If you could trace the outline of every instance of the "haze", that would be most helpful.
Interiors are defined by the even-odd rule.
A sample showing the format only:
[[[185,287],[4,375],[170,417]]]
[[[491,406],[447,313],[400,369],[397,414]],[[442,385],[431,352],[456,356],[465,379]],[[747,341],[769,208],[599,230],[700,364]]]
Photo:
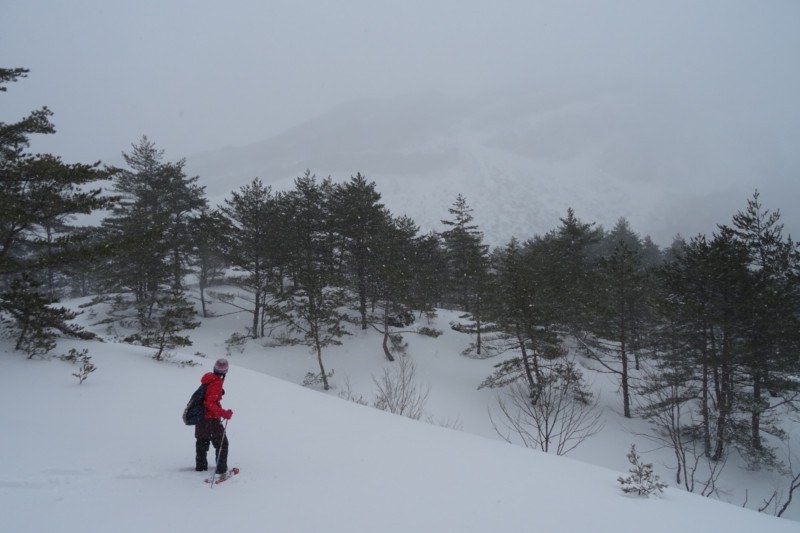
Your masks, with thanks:
[[[614,94],[615,107],[593,114],[589,134],[583,118],[568,128],[561,123],[534,136],[535,146],[517,146],[531,138],[505,140],[527,156],[564,157],[579,135],[597,138],[625,131],[632,149],[603,155],[615,163],[598,174],[619,175],[630,181],[679,181],[688,187],[697,186],[702,194],[729,194],[735,186],[738,208],[757,187],[768,207],[781,209],[788,229],[797,236],[798,170],[800,166],[800,3],[793,1],[489,1],[229,1],[74,2],[6,0],[0,12],[0,65],[29,68],[31,74],[0,95],[0,121],[11,122],[46,104],[53,112],[58,134],[37,139],[32,149],[60,154],[67,162],[115,161],[145,133],[174,160],[228,147],[244,147],[270,140],[352,102],[356,114],[364,101],[391,101],[411,95],[429,94],[460,109],[488,94],[518,94],[542,86],[558,94],[581,94],[584,110],[598,109],[590,96]],[[299,163],[323,175],[335,170],[355,172],[364,168],[313,168],[317,154],[309,152]],[[424,135],[429,123],[420,118],[414,135]]]

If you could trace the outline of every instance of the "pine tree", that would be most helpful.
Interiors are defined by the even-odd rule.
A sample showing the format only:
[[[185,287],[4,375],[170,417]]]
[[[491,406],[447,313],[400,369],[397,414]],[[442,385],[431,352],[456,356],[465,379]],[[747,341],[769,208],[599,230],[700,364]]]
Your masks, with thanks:
[[[671,260],[659,271],[658,282],[662,293],[658,299],[659,314],[664,319],[658,349],[660,366],[679,370],[687,390],[696,391],[696,401],[702,416],[698,426],[686,430],[702,436],[704,451],[714,462],[723,458],[730,447],[735,448],[754,463],[774,464],[774,451],[764,444],[761,433],[782,434],[773,422],[774,406],[794,402],[799,386],[790,376],[797,372],[800,295],[798,281],[797,247],[791,240],[783,238],[778,213],[771,213],[763,208],[756,193],[745,210],[734,215],[732,226],[722,226],[710,241],[701,235],[687,243],[676,243],[670,251]]]
[[[187,259],[192,247],[190,227],[190,221],[208,206],[204,194],[204,188],[197,185],[198,177],[187,178],[183,170],[185,159],[174,163],[163,161],[165,152],[156,148],[155,144],[143,136],[139,143],[132,146],[132,152],[122,154],[130,169],[121,171],[115,176],[114,190],[124,199],[102,223],[117,238],[132,244],[124,260],[129,266],[130,277],[122,282],[132,288],[137,302],[153,300],[161,284],[182,288]]]
[[[390,362],[394,360],[389,345],[391,339],[390,330],[391,323],[406,325],[408,318],[404,316],[409,312],[409,307],[413,305],[412,290],[414,271],[413,258],[418,228],[409,217],[392,218],[388,213],[383,225],[378,229],[373,250],[374,266],[373,281],[375,298],[383,308],[381,323],[383,335],[383,353]]]
[[[431,312],[435,308],[443,305],[445,288],[447,284],[447,275],[446,254],[440,236],[433,231],[416,239],[412,252],[411,261],[414,273],[410,289],[410,305],[415,309]]]
[[[31,357],[47,353],[56,346],[55,338],[58,332],[71,336],[86,339],[95,337],[78,326],[68,323],[78,315],[63,307],[54,307],[56,301],[47,297],[39,288],[41,284],[24,273],[11,281],[7,289],[0,294],[0,316],[6,325],[16,329],[16,338],[15,349],[24,351]],[[10,323],[4,317],[10,317]]]
[[[174,289],[168,293],[160,295],[156,303],[157,312],[154,314],[155,318],[146,323],[144,328],[144,334],[139,337],[142,345],[155,347],[157,350],[153,358],[160,361],[165,358],[165,350],[193,345],[188,336],[179,334],[180,332],[198,327],[200,323],[195,320],[196,313],[192,304],[188,302],[184,293],[181,289]]]
[[[734,240],[748,250],[747,280],[751,297],[742,310],[747,322],[741,336],[743,347],[742,364],[749,378],[751,389],[750,401],[746,403],[746,410],[750,412],[750,454],[756,457],[767,454],[762,442],[761,433],[767,415],[771,409],[769,398],[788,393],[787,398],[793,398],[800,389],[796,381],[789,376],[800,369],[800,358],[796,355],[800,344],[800,263],[797,244],[783,237],[779,211],[770,212],[761,205],[759,193],[755,191],[753,198],[748,201],[746,210],[734,215],[732,226],[720,226],[721,235]]]
[[[441,234],[446,254],[451,297],[458,306],[473,318],[473,329],[476,334],[476,351],[480,355],[481,349],[484,306],[489,280],[488,246],[483,243],[483,235],[473,223],[472,209],[468,206],[464,197],[460,193],[452,206],[448,210],[453,219],[440,221],[450,228]]]
[[[224,245],[224,234],[227,227],[225,218],[220,210],[210,211],[204,209],[190,224],[192,236],[191,241],[195,244],[189,260],[190,265],[194,267],[197,275],[202,317],[208,317],[206,297],[206,290],[214,280],[222,277],[226,263],[224,258],[225,254]]]
[[[74,231],[66,224],[73,215],[84,214],[108,207],[114,199],[101,197],[101,188],[88,189],[88,185],[108,178],[109,170],[99,168],[99,164],[66,164],[51,154],[27,154],[31,134],[54,134],[50,110],[44,106],[18,122],[9,124],[0,122],[0,291],[0,314],[12,319],[5,324],[18,333],[17,349],[29,348],[29,354],[50,350],[54,333],[86,335],[83,331],[68,324],[73,315],[64,309],[51,306],[57,301],[55,273],[78,263],[79,256],[75,252],[80,243]],[[6,92],[5,84],[27,76],[28,70],[22,68],[0,69],[0,92]],[[33,340],[32,334],[42,340]]]
[[[743,429],[737,415],[737,398],[740,393],[736,379],[739,355],[742,347],[741,334],[747,327],[747,317],[744,311],[752,296],[747,265],[748,255],[746,248],[727,235],[718,234],[709,242],[703,235],[691,240],[661,272],[660,276],[663,293],[659,298],[659,310],[666,323],[658,349],[660,364],[680,369],[683,375],[690,375],[697,384],[698,398],[702,420],[700,430],[706,455],[715,461],[722,459],[728,446]]]
[[[530,274],[528,255],[516,239],[512,239],[504,249],[497,251],[493,258],[493,264],[496,274],[490,293],[494,295],[487,310],[488,316],[508,337],[510,346],[519,351],[520,356],[497,366],[498,370],[489,382],[484,382],[484,386],[504,384],[514,381],[521,375],[525,377],[531,398],[536,396],[535,392],[542,379],[536,351],[532,349],[531,334],[541,323],[535,315],[539,312],[535,281]]]
[[[264,335],[264,325],[267,320],[268,300],[273,294],[281,292],[283,274],[288,262],[288,248],[291,244],[291,238],[288,232],[292,222],[291,216],[283,212],[284,197],[274,194],[271,187],[265,185],[257,177],[249,184],[232,193],[220,209],[227,225],[223,245],[226,259],[240,275],[233,277],[231,281],[251,294],[250,309],[252,317],[251,337],[256,338]]]
[[[637,342],[645,323],[646,285],[642,255],[643,247],[638,235],[633,232],[625,219],[620,219],[614,228],[605,238],[606,255],[599,260],[597,271],[597,291],[600,296],[594,300],[596,312],[590,326],[597,339],[595,344],[600,348],[600,352],[615,352],[620,364],[619,368],[607,367],[619,376],[623,399],[623,413],[626,418],[631,418],[630,357],[637,347]],[[609,345],[606,341],[610,341],[614,344]]]
[[[332,200],[333,224],[335,230],[343,239],[344,260],[350,284],[355,290],[358,300],[358,308],[361,319],[361,328],[366,329],[368,324],[367,313],[367,304],[370,288],[370,279],[374,278],[376,265],[374,249],[382,244],[378,242],[380,232],[385,223],[387,215],[385,208],[380,202],[381,196],[377,191],[374,182],[367,182],[366,178],[359,173],[346,184],[335,187]]]
[[[126,313],[133,310],[141,332],[141,339],[148,343],[164,330],[158,325],[164,313],[170,313],[174,306],[163,302],[173,301],[173,295],[185,291],[184,277],[187,272],[188,259],[193,247],[190,222],[207,206],[203,188],[197,185],[197,177],[188,178],[183,171],[185,160],[172,163],[163,161],[165,154],[144,136],[137,144],[133,145],[131,153],[122,154],[129,168],[114,175],[114,189],[123,199],[102,222],[107,238],[114,241],[114,253],[105,266],[107,290],[118,293],[116,310]]]
[[[594,256],[603,233],[601,229],[595,227],[594,223],[585,223],[575,216],[574,209],[568,208],[566,218],[560,219],[560,225],[545,237],[553,246],[549,252],[551,260],[557,262],[558,267],[548,282],[559,295],[559,317],[557,322],[576,334],[585,328],[593,314],[590,304],[594,298],[595,286]]]
[[[329,390],[330,386],[322,355],[325,347],[340,344],[340,338],[346,333],[343,327],[344,317],[339,308],[345,303],[344,294],[336,285],[340,279],[332,268],[334,251],[332,247],[329,232],[331,221],[331,190],[329,178],[319,184],[309,171],[295,180],[295,187],[285,198],[283,215],[291,221],[288,239],[291,244],[289,255],[292,281],[280,296],[278,309],[290,329],[302,335],[302,341],[310,346],[317,359],[320,371],[319,376],[325,390]]]
[[[631,475],[625,478],[620,477],[616,480],[621,484],[622,491],[627,494],[636,494],[642,496],[648,496],[656,492],[661,493],[667,486],[665,483],[661,482],[659,476],[653,473],[652,463],[643,463],[633,444],[627,457],[632,466],[629,471]]]

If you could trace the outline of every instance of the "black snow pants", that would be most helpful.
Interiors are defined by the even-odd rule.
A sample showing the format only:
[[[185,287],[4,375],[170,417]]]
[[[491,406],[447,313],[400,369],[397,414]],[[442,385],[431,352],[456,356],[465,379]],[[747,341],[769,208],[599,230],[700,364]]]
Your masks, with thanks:
[[[208,470],[207,452],[212,444],[214,448],[216,460],[216,474],[222,474],[227,472],[228,439],[224,434],[224,429],[220,419],[204,419],[195,426],[196,448],[196,470]]]

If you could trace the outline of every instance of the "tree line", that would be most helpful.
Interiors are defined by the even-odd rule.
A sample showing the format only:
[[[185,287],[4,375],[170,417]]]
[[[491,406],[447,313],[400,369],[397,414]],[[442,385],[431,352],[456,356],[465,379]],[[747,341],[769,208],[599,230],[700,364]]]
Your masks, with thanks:
[[[16,123],[0,125],[0,321],[17,348],[33,356],[53,350],[57,335],[93,336],[70,322],[75,315],[57,304],[62,298],[90,295],[112,304],[107,323],[126,325],[126,341],[154,347],[156,359],[175,347],[191,345],[188,331],[198,326],[197,313],[207,317],[210,296],[249,313],[246,336],[260,339],[279,326],[313,349],[320,367],[313,377],[329,388],[323,357],[324,347],[341,342],[347,320],[383,332],[383,354],[391,361],[412,316],[439,308],[463,310],[462,319],[452,327],[472,335],[471,356],[509,354],[481,386],[518,384],[532,406],[544,399],[552,386],[567,386],[575,398],[585,400],[578,370],[564,359],[567,352],[576,350],[619,379],[623,416],[648,416],[661,435],[702,444],[702,455],[719,462],[732,448],[758,464],[776,460],[765,435],[782,436],[775,417],[779,409],[796,405],[800,388],[800,250],[790,237],[784,236],[779,213],[764,208],[757,191],[742,210],[710,237],[679,238],[663,251],[621,219],[609,230],[580,220],[571,208],[548,233],[492,249],[485,242],[466,199],[459,195],[447,212],[441,232],[423,233],[411,218],[393,215],[382,203],[375,184],[359,173],[341,184],[306,172],[286,191],[277,191],[257,178],[232,193],[218,206],[210,206],[198,178],[185,175],[185,160],[171,161],[145,136],[123,155],[127,168],[63,163],[57,156],[28,153],[30,135],[54,133],[48,108],[42,108]],[[0,90],[28,73],[26,69],[0,69]],[[95,212],[104,215],[99,225],[77,225],[75,216]],[[239,290],[229,294],[213,287],[223,283]],[[197,306],[188,294],[196,286]]]

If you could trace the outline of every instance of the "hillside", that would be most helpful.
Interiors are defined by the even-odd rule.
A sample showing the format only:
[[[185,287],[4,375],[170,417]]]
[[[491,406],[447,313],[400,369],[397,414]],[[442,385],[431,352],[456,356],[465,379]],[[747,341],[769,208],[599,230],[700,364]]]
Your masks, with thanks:
[[[431,92],[398,98],[353,101],[260,143],[188,156],[187,171],[200,176],[214,204],[256,176],[280,190],[290,189],[292,180],[308,169],[319,176],[345,180],[359,172],[376,182],[386,204],[396,215],[407,214],[420,224],[424,232],[437,229],[459,192],[465,196],[490,244],[503,245],[512,235],[523,239],[551,230],[572,206],[580,218],[610,228],[623,215],[641,235],[649,235],[661,246],[667,246],[677,233],[688,236],[715,231],[717,223],[727,223],[757,188],[770,209],[782,209],[787,233],[800,234],[800,216],[785,199],[800,195],[800,182],[795,179],[800,160],[784,117],[776,115],[773,121],[739,108],[734,117],[731,99],[700,98],[663,87],[648,87],[626,81],[582,87],[576,80],[557,85],[514,85],[473,98],[454,98]]]
[[[214,359],[225,354],[225,340],[247,318],[227,313],[219,302],[213,306],[219,317],[205,320],[202,328],[191,333],[196,345],[166,362],[155,362],[149,350],[115,342],[113,331],[99,330],[108,342],[63,341],[57,352],[86,347],[98,369],[82,384],[69,374],[77,368],[59,360],[26,360],[3,343],[2,366],[9,379],[0,392],[8,413],[2,448],[9,460],[0,479],[0,510],[4,510],[4,529],[16,532],[126,531],[189,532],[222,529],[241,531],[522,531],[534,526],[541,531],[703,531],[796,531],[796,523],[740,508],[745,487],[753,504],[771,489],[767,476],[729,465],[723,495],[733,506],[668,487],[663,495],[647,499],[623,495],[615,479],[626,472],[625,452],[634,441],[664,480],[671,483],[667,454],[650,448],[619,419],[616,390],[598,374],[593,386],[602,397],[603,433],[584,444],[572,458],[558,457],[504,443],[490,433],[487,411],[494,403],[494,392],[475,389],[495,361],[466,358],[459,353],[470,340],[446,327],[456,315],[443,310],[432,325],[445,331],[436,339],[407,334],[408,356],[416,363],[420,386],[431,386],[427,410],[432,419],[459,431],[407,419],[337,398],[346,391],[369,398],[374,387],[372,380],[385,368],[376,334],[354,331],[344,344],[325,351],[335,389],[325,394],[296,384],[316,363],[305,347],[265,346],[273,342],[251,343],[233,352],[223,405],[235,411],[228,430],[231,443],[230,464],[243,468],[240,476],[213,490],[202,482],[203,474],[192,471],[193,432],[179,421],[184,403]],[[98,318],[86,314],[81,319],[93,324]],[[194,361],[201,366],[174,364]]]

